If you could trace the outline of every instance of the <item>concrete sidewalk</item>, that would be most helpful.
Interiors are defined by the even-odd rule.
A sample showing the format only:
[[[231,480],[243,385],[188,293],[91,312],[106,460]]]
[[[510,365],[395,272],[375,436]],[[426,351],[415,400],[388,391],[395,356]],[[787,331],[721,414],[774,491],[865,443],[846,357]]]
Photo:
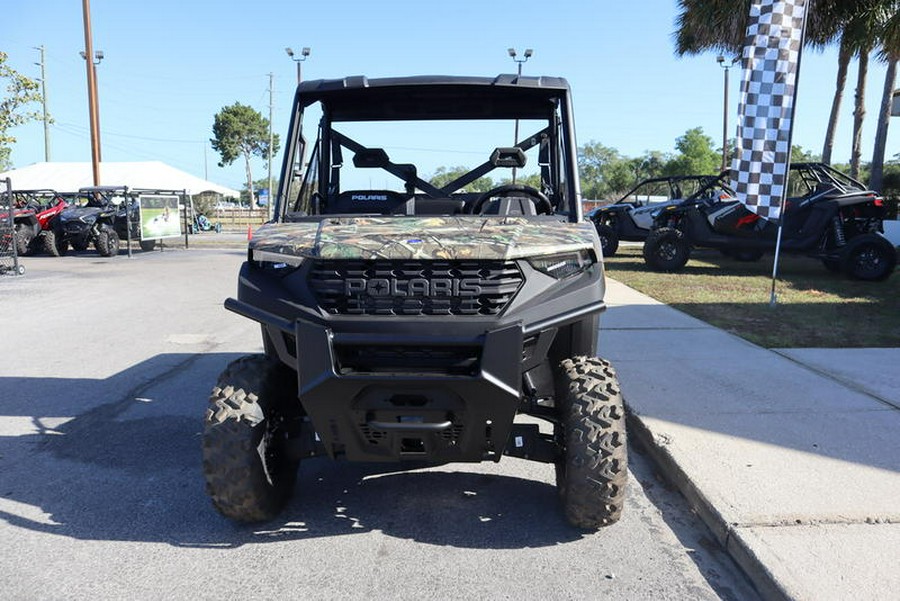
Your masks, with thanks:
[[[601,321],[600,354],[615,363],[631,415],[629,428],[679,488],[719,540],[767,599],[838,600],[900,598],[900,349],[763,349],[664,305],[613,280],[608,280],[607,299],[610,308]]]

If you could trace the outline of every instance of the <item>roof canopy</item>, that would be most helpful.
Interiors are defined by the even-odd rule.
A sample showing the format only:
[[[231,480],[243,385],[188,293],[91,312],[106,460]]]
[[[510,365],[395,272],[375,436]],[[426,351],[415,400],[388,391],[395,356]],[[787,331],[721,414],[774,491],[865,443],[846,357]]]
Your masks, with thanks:
[[[108,185],[126,186],[133,188],[185,190],[189,196],[209,191],[235,198],[240,196],[239,191],[218,185],[170,166],[160,161],[148,161],[144,162],[101,162],[100,167],[101,184]],[[90,162],[41,162],[23,168],[0,173],[0,179],[11,178],[13,190],[52,189],[58,192],[74,192],[81,188],[93,185],[92,167]]]

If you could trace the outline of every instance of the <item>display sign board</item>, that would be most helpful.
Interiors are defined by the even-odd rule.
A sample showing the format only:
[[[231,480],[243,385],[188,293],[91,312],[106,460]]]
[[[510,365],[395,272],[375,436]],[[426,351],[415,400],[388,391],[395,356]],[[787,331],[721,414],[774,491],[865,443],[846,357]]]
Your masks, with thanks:
[[[900,90],[894,90],[892,98],[892,105],[891,116],[900,116]]]
[[[140,224],[141,228],[141,240],[147,240],[177,237],[182,235],[179,211],[179,197],[170,195],[140,195],[138,199]]]

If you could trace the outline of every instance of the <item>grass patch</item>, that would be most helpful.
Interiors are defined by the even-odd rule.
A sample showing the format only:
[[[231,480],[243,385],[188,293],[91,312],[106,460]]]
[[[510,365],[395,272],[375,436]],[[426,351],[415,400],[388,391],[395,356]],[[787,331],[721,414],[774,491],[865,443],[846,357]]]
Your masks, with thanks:
[[[885,282],[865,282],[849,280],[842,275],[829,272],[819,261],[803,257],[782,256],[779,261],[779,276],[776,284],[777,304],[770,306],[771,279],[773,258],[770,254],[753,263],[739,262],[725,257],[716,251],[696,249],[684,270],[678,273],[656,273],[644,264],[641,245],[624,245],[615,256],[605,260],[608,277],[619,281],[657,300],[766,348],[829,348],[900,347],[900,274],[895,273]]]

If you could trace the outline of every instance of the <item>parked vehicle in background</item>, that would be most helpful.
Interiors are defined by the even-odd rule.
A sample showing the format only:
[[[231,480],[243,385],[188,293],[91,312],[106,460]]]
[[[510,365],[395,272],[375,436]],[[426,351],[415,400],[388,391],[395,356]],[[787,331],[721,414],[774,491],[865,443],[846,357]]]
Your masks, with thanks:
[[[98,188],[86,188],[79,191],[74,204],[64,209],[56,218],[53,230],[56,256],[67,254],[70,247],[80,251],[86,250],[92,244],[101,256],[108,257],[118,255],[119,237],[115,228],[117,206],[111,202],[110,197]]]
[[[69,245],[78,250],[85,250],[91,243],[96,246],[101,255],[110,256],[117,253],[122,242],[137,242],[143,251],[153,250],[160,237],[171,237],[163,231],[174,230],[176,236],[183,232],[181,225],[181,207],[185,195],[184,191],[135,188],[124,186],[83,187],[78,193],[80,209],[69,213],[65,220],[66,230],[57,245],[59,251],[65,253]],[[142,206],[142,198],[145,205],[164,201],[171,204],[163,208]],[[157,236],[146,235],[147,230]],[[56,228],[57,234],[65,228]],[[112,217],[107,214],[111,209]],[[177,197],[178,201],[168,197]]]
[[[213,223],[203,214],[196,214],[191,227],[191,233],[195,234],[200,232],[213,231],[217,233],[221,231],[221,225],[219,222]]]
[[[42,250],[49,252],[54,248],[53,232],[52,228],[54,219],[67,206],[68,201],[64,195],[49,189],[38,189],[34,190],[12,190],[14,213],[15,241],[17,252],[20,256],[29,255]],[[6,218],[6,214],[2,214],[0,218]]]
[[[717,199],[722,195],[731,195],[718,175],[687,175],[650,178],[642,181],[615,203],[599,207],[589,213],[588,218],[594,223],[601,241],[604,256],[614,256],[621,241],[644,241],[649,233],[653,223],[653,215],[662,208],[698,198],[707,199]]]
[[[821,260],[826,268],[855,279],[876,281],[888,278],[894,270],[897,260],[896,248],[883,235],[884,202],[881,196],[844,174],[822,163],[799,163],[790,165],[789,195],[782,213],[783,219],[781,251],[809,256]],[[694,247],[714,248],[740,260],[757,260],[766,253],[775,252],[778,224],[761,218],[736,200],[724,200],[712,203],[696,200],[665,208],[655,217],[653,230],[644,243],[643,256],[650,268],[661,271],[677,271],[685,266]]]

